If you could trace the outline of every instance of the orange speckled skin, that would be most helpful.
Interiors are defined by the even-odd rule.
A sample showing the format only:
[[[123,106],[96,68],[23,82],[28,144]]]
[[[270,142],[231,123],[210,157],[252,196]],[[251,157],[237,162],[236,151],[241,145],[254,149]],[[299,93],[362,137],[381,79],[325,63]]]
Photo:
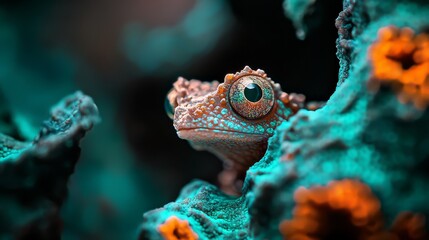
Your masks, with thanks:
[[[232,168],[239,171],[244,171],[263,156],[266,150],[268,138],[273,135],[274,131],[277,126],[299,110],[304,100],[304,95],[291,94],[289,95],[281,91],[280,85],[268,78],[264,71],[259,69],[255,71],[246,66],[242,71],[235,74],[227,74],[223,83],[215,81],[210,83],[197,80],[187,80],[181,77],[173,84],[173,88],[169,93],[167,98],[174,110],[174,126],[180,138],[188,140],[196,150],[207,150],[213,153],[226,162]],[[237,81],[249,81],[253,79],[260,80],[269,88],[258,103],[249,103],[243,104],[243,110],[253,117],[257,116],[256,112],[261,112],[264,116],[254,119],[247,119],[243,117],[231,106],[232,88],[241,88],[233,83]],[[271,107],[269,111],[264,107]]]
[[[394,87],[397,93],[399,100],[404,103],[411,102],[418,108],[423,109],[429,104],[429,34],[423,33],[415,35],[413,30],[409,28],[397,28],[393,26],[389,26],[379,30],[378,41],[373,44],[370,49],[369,56],[373,66],[372,77],[369,86],[376,90],[380,84],[389,84]]]
[[[198,235],[194,232],[190,226],[188,221],[184,220],[182,220],[174,216],[173,216],[169,218],[165,221],[166,222],[158,226],[158,232],[162,235],[165,240],[196,240],[198,239]]]

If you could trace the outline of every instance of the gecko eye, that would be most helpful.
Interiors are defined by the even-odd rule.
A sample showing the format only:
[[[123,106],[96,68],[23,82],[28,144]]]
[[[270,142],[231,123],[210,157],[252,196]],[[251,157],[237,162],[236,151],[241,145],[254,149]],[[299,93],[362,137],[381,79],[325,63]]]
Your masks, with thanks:
[[[269,113],[272,108],[274,104],[274,92],[272,87],[268,80],[258,76],[251,75],[247,75],[236,80],[232,85],[229,91],[229,100],[231,105],[235,112],[244,118],[252,120],[257,119],[263,117]]]

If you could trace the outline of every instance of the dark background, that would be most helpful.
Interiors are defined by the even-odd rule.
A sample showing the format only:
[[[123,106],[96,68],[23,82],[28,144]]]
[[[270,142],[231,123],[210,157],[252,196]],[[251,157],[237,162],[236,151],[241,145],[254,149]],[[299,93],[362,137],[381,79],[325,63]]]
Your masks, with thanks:
[[[93,97],[98,106],[103,121],[91,131],[82,143],[82,156],[69,185],[70,193],[63,210],[65,239],[84,238],[122,239],[131,235],[141,219],[142,213],[174,200],[183,186],[195,177],[217,184],[217,175],[222,167],[222,163],[209,153],[195,151],[186,142],[178,138],[163,106],[166,93],[178,76],[203,80],[223,80],[224,74],[237,72],[245,66],[264,69],[271,78],[282,85],[283,91],[302,93],[310,100],[327,100],[335,89],[338,71],[335,43],[338,33],[333,23],[341,10],[341,1],[317,1],[313,13],[304,20],[310,24],[310,30],[304,40],[297,39],[293,25],[285,16],[281,0],[232,0],[226,1],[198,0],[135,0],[115,1],[111,0],[39,1],[0,1],[0,87],[25,139],[32,140],[41,122],[47,117],[49,108],[64,96],[78,89]],[[182,24],[200,2],[215,6],[200,10],[186,26]],[[148,45],[149,36],[153,36],[155,45],[144,50],[140,48]],[[199,37],[184,37],[187,32],[194,34],[199,31]],[[216,6],[222,9],[212,14]],[[140,29],[135,33],[128,29]]]

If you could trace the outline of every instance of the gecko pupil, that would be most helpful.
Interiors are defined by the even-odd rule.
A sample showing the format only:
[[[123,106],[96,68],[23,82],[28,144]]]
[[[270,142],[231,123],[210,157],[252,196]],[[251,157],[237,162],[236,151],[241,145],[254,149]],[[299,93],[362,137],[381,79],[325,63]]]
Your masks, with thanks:
[[[262,90],[258,85],[254,83],[247,84],[244,90],[244,95],[246,98],[248,100],[252,102],[256,102],[260,100],[262,97]]]

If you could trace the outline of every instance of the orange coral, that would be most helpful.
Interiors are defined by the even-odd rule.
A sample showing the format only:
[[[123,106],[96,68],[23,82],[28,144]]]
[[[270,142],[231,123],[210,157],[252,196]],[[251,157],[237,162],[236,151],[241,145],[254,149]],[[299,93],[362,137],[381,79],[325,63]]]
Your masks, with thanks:
[[[423,215],[419,214],[415,214],[408,212],[404,212],[399,214],[393,224],[391,228],[391,232],[398,236],[398,239],[405,240],[425,240],[429,239],[429,237],[425,230],[425,219]]]
[[[369,56],[373,66],[372,79],[371,77],[370,86],[377,86],[380,84],[389,84],[393,86],[398,93],[399,100],[404,103],[412,101],[416,107],[423,109],[429,104],[429,34],[423,33],[415,35],[413,30],[409,28],[405,28],[399,29],[393,26],[380,28],[378,35],[378,41],[373,44],[369,50]]]
[[[194,232],[190,226],[188,221],[184,220],[182,220],[174,216],[172,216],[165,221],[165,223],[161,224],[158,228],[158,232],[167,240],[196,240],[198,239],[198,235]]]
[[[293,219],[283,221],[280,225],[280,230],[284,237],[288,239],[312,240],[319,239],[359,239],[368,236],[382,228],[382,222],[379,202],[367,186],[357,181],[351,180],[342,180],[344,181],[332,182],[327,187],[314,187],[310,189],[300,188],[296,191],[294,197],[297,204],[293,213]]]
[[[379,201],[367,185],[355,180],[343,180],[329,183],[327,187],[300,188],[296,191],[294,197],[296,202],[296,206],[293,213],[293,219],[282,221],[279,227],[281,232],[285,239],[294,240],[320,240],[327,239],[331,240],[335,239],[378,240],[419,240],[428,239],[424,229],[425,222],[423,216],[406,212],[399,214],[390,231],[385,231]]]
[[[396,218],[390,230],[391,231],[383,231],[375,234],[364,240],[428,240],[429,238],[425,230],[425,220],[423,215],[407,212],[401,212]]]

